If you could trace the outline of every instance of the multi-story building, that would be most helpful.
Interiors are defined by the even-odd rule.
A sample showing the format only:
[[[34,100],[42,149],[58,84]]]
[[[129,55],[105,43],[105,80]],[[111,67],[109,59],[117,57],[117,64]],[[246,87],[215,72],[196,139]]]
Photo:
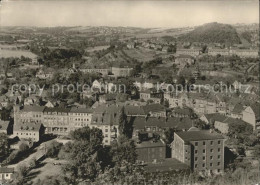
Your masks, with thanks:
[[[260,107],[259,103],[256,103],[246,107],[242,112],[242,120],[252,125],[254,130],[258,133],[256,134],[260,136]]]
[[[184,48],[177,48],[176,54],[179,55],[187,55],[196,56],[200,55],[201,51],[201,48],[192,48],[188,49]]]
[[[72,108],[69,113],[69,123],[71,128],[70,130],[76,129],[79,128],[86,126],[90,126],[92,118],[93,111],[92,109],[80,108]]]
[[[142,91],[140,93],[140,99],[145,101],[149,101],[148,100],[155,102],[153,103],[161,103],[161,102],[163,99],[163,93],[161,92],[159,92],[153,89],[150,89]]]
[[[134,68],[130,68],[126,67],[126,68],[113,67],[112,66],[111,71],[113,75],[113,76],[118,77],[125,77],[130,76],[131,72],[133,69]]]
[[[224,138],[222,135],[208,131],[189,131],[185,132],[180,132],[174,133],[174,140],[172,144],[172,158],[175,158],[180,161],[190,166],[191,170],[198,171],[214,173],[218,173],[223,172],[224,168]]]
[[[86,69],[79,69],[81,72],[86,73],[99,73],[103,75],[103,76],[107,76],[109,73],[109,69],[98,69],[94,68],[88,69],[84,68]]]
[[[184,55],[182,54],[178,56],[175,58],[175,64],[182,66],[190,65],[194,64],[195,60],[192,56],[188,55]]]
[[[21,122],[21,121],[19,122],[14,124],[13,132],[13,136],[17,137],[21,140],[30,140],[34,142],[36,142],[40,141],[42,136],[44,133],[44,129],[42,124],[41,123],[31,122]]]
[[[256,49],[231,49],[230,51],[230,55],[236,55],[243,58],[245,57],[256,58],[259,56],[258,53],[259,51]]]
[[[220,48],[208,48],[208,55],[213,55],[214,56],[218,55],[227,56],[229,55],[229,49],[225,48],[224,49]]]
[[[10,121],[5,121],[0,119],[0,133],[4,133],[7,134],[7,135],[12,133],[12,127]]]
[[[59,135],[68,135],[70,131],[72,131],[76,129],[76,128],[80,128],[85,126],[89,126],[91,122],[92,116],[92,110],[84,108],[72,108],[70,109],[66,108],[54,107],[32,106],[26,106],[21,109],[18,105],[14,106],[14,124],[21,122],[24,123],[42,123],[45,128],[45,133]]]
[[[95,109],[93,113],[93,114],[90,127],[95,127],[101,129],[103,133],[104,138],[103,142],[105,145],[109,145],[118,138],[119,134],[119,130],[118,129],[119,125],[118,120],[119,112],[122,108],[121,106],[117,105],[110,105],[106,104],[106,105],[103,104]]]
[[[161,140],[156,141],[148,140],[150,141],[145,141],[137,142],[136,145],[137,161],[144,162],[158,162],[158,161],[166,158],[166,145],[164,141],[160,139]]]

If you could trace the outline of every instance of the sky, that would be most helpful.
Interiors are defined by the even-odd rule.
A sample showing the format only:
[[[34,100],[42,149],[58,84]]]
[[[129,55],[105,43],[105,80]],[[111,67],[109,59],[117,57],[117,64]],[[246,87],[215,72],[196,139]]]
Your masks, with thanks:
[[[157,1],[149,1],[137,0],[133,1],[127,0],[120,1],[104,0],[92,1],[60,0],[53,0],[45,1],[33,0],[29,1],[17,0],[5,0],[1,3],[0,12],[0,26],[34,26],[43,27],[66,26],[124,26],[152,28],[159,27],[181,27],[202,25],[203,23],[215,22],[231,24],[242,23],[259,23],[259,0],[245,1],[208,1],[165,1],[161,0]]]

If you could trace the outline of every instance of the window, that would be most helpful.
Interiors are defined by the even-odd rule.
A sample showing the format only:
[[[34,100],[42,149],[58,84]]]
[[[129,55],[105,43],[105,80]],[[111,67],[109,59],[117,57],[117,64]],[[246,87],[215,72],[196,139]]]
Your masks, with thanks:
[[[218,159],[220,159],[220,155],[218,155]]]
[[[211,162],[210,164],[211,168],[213,165]]]
[[[219,144],[222,142],[219,140],[218,143]]]
[[[185,152],[187,153],[189,151],[186,150]]]
[[[205,153],[205,149],[203,149],[203,153]]]
[[[205,163],[204,164],[203,162],[202,167],[205,167]]]
[[[217,166],[220,166],[220,162],[216,163],[219,165]]]
[[[213,149],[210,149],[211,154],[213,151]]]
[[[211,141],[210,144],[213,145],[213,141]]]
[[[108,129],[105,129],[105,132],[108,132]]]
[[[197,168],[197,164],[195,164],[195,168]]]
[[[105,140],[105,143],[108,143],[108,140]]]
[[[220,172],[220,169],[216,170],[219,172]]]
[[[203,160],[205,160],[205,156],[203,156]]]
[[[205,145],[205,141],[203,141],[203,145]]]
[[[195,161],[197,161],[197,159],[199,158],[195,157]]]
[[[198,146],[198,142],[195,142],[195,146]]]
[[[210,156],[211,161],[213,158],[213,156]]]
[[[199,151],[195,150],[195,154],[197,154],[197,152]]]

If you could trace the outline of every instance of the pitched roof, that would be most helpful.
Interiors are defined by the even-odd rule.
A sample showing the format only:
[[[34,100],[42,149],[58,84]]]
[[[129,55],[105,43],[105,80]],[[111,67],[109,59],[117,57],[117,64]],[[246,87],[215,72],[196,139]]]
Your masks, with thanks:
[[[141,117],[136,117],[132,118],[128,118],[128,121],[133,122],[133,127],[136,129],[143,129],[148,126],[149,127],[151,126],[163,128],[176,128],[177,130],[181,130],[185,129],[186,130],[192,127],[192,120],[188,118],[177,118],[173,117],[167,118],[161,118],[147,117],[149,118]]]
[[[145,113],[143,108],[141,106],[137,106],[127,105],[125,107],[125,111],[126,115],[130,116],[131,115],[146,115],[146,113]]]
[[[214,114],[204,114],[204,115],[207,119],[208,121],[212,121],[213,122],[218,121],[223,122],[227,117],[221,114],[217,113],[212,113]]]
[[[93,111],[93,109],[84,108],[80,108],[74,107],[72,108],[71,108],[70,112],[73,113],[92,113]]]
[[[14,131],[26,131],[26,130],[35,132],[39,132],[42,125],[41,123],[31,122],[19,122],[15,124],[14,125]]]
[[[142,107],[144,111],[145,114],[147,114],[151,112],[153,112],[166,111],[165,107],[163,105],[159,104],[150,104]]]
[[[137,149],[140,148],[146,148],[161,147],[165,147],[166,145],[164,141],[160,139],[161,140],[159,140],[156,142],[151,141],[153,140],[149,141],[143,141],[140,143],[135,143]]]
[[[10,123],[10,121],[6,121],[0,120],[0,130],[7,130],[8,127]]]
[[[57,112],[66,113],[70,112],[70,109],[68,108],[54,107],[55,108],[49,107],[51,108],[47,107],[44,109],[44,112]]]
[[[213,133],[209,131],[205,130],[200,130],[202,131],[192,131],[180,132],[176,132],[176,136],[177,135],[181,138],[186,142],[194,141],[207,140],[224,139],[224,137],[220,134],[213,132]]]
[[[237,103],[239,104],[236,104],[232,112],[233,113],[238,114],[242,113],[243,109],[244,111],[244,107],[241,103]]]
[[[45,108],[46,107],[33,105],[32,106],[28,105],[30,106],[24,106],[24,108],[20,111],[27,112],[43,112]]]
[[[0,167],[0,173],[14,173],[14,168]]]

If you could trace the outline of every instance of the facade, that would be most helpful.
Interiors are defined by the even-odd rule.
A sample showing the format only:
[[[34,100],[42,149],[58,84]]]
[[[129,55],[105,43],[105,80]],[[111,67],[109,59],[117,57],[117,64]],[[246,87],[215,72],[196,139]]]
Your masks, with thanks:
[[[244,120],[228,117],[226,117],[226,119],[222,121],[215,121],[214,126],[214,127],[222,133],[225,134],[227,134],[229,131],[230,124],[249,124],[243,121]]]
[[[219,173],[223,172],[224,168],[224,139],[221,135],[216,133],[212,133],[209,131],[188,131],[186,132],[180,132],[174,133],[174,140],[172,144],[172,158],[175,158],[180,161],[190,166],[191,170],[196,171],[206,172],[213,173]]]
[[[196,56],[200,55],[201,51],[202,50],[197,48],[191,49],[193,48],[189,49],[181,48],[177,48],[176,54],[179,55],[187,55]]]
[[[31,122],[19,122],[14,124],[13,132],[13,136],[17,137],[21,140],[30,140],[34,142],[36,142],[40,141],[42,136],[44,133],[44,129],[42,124],[41,123]]]
[[[163,140],[159,140],[157,141],[143,141],[136,143],[136,148],[137,156],[137,161],[142,162],[156,162],[158,161],[166,158],[166,145],[164,141]]]
[[[140,99],[141,99],[147,102],[149,100],[153,101],[153,103],[159,103],[157,104],[161,103],[161,102],[163,99],[163,93],[161,92],[157,92],[151,89],[147,89],[149,90],[141,91],[140,94]]]
[[[111,143],[117,139],[119,135],[118,125],[118,121],[119,112],[122,107],[118,105],[112,105],[104,104],[99,106],[94,110],[93,114],[90,127],[95,127],[101,129],[103,133],[104,137],[103,144],[106,145],[111,145]]]
[[[226,49],[216,48],[208,48],[208,55],[212,55],[215,56],[219,54],[220,55],[224,56],[228,56],[229,54],[229,49],[224,48]]]
[[[243,58],[245,57],[256,58],[260,55],[258,55],[258,50],[250,49],[231,49],[230,52],[231,55],[236,55]]]
[[[177,56],[175,59],[175,64],[183,66],[190,65],[194,64],[195,60],[192,56],[188,55],[182,55],[184,54]]]
[[[68,135],[70,131],[72,131],[76,129],[76,128],[80,128],[85,126],[89,126],[91,122],[92,116],[92,110],[83,108],[71,108],[71,109],[56,107],[31,106],[26,106],[22,108],[21,110],[19,106],[14,106],[14,116],[15,124],[20,122],[28,124],[32,122],[37,123],[42,123],[45,129],[45,133],[49,134],[62,135]]]
[[[109,73],[109,69],[97,69],[93,68],[95,69],[79,69],[81,72],[86,73],[99,73],[103,75],[103,76],[107,76]]]
[[[131,72],[133,69],[134,68],[130,68],[126,67],[126,68],[113,67],[112,66],[111,71],[113,75],[113,76],[118,77],[126,77],[130,76]]]
[[[14,172],[14,168],[0,167],[0,182],[5,180],[8,181],[13,179]]]

